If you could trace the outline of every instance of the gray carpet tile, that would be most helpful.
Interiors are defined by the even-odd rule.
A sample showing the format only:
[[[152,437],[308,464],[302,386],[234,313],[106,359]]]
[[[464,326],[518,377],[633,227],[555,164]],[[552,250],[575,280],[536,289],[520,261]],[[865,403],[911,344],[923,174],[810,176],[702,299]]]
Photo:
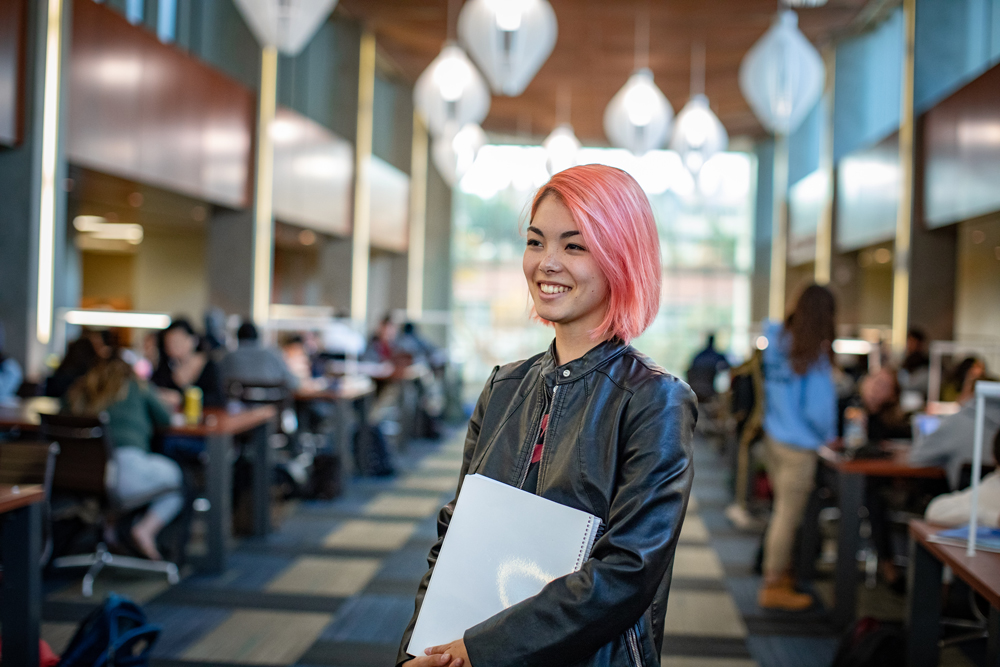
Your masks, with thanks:
[[[838,639],[827,637],[773,636],[749,636],[746,641],[752,655],[762,667],[827,667],[831,664],[838,645]]]
[[[321,640],[337,642],[354,642],[398,645],[401,636],[414,611],[414,600],[412,596],[362,594],[347,601],[338,611],[333,621],[320,636]]]
[[[210,607],[193,608],[188,606],[165,604],[150,604],[145,608],[149,621],[160,625],[163,630],[154,648],[153,656],[157,658],[175,658],[231,615],[230,608]]]

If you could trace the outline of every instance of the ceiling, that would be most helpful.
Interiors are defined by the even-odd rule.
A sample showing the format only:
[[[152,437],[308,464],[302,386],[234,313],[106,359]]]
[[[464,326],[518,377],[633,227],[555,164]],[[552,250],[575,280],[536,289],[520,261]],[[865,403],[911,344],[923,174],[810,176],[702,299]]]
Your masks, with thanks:
[[[578,136],[588,144],[607,143],[602,128],[603,109],[635,68],[636,16],[648,15],[650,40],[649,63],[657,84],[678,112],[689,97],[692,43],[704,43],[706,55],[706,91],[712,107],[731,136],[764,134],[738,88],[738,68],[745,53],[768,28],[777,10],[777,0],[549,0],[558,20],[558,37],[555,49],[525,92],[516,98],[494,96],[490,113],[482,127],[491,132],[545,137],[557,124],[557,99],[561,90],[568,91],[571,99],[571,121]],[[403,77],[412,83],[439,52],[448,34],[448,0],[340,0],[338,11],[367,23],[375,32],[381,57],[394,65]],[[830,0],[824,7],[799,10],[800,28],[818,48],[873,21],[876,16],[897,3],[892,0]],[[462,0],[451,0],[454,12]]]

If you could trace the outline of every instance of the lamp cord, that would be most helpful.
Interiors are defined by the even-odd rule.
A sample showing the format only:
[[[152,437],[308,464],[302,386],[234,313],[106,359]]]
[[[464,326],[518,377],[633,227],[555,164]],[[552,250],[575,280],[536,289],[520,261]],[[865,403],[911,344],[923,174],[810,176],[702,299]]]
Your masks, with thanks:
[[[690,95],[692,98],[697,95],[705,93],[706,74],[706,50],[704,41],[696,41],[692,43],[691,52],[691,68]]]
[[[649,67],[650,33],[650,18],[648,0],[642,3],[636,14],[635,37],[635,69],[637,70]]]
[[[446,39],[449,41],[457,41],[457,16],[461,8],[462,0],[448,0],[447,11],[447,34]]]

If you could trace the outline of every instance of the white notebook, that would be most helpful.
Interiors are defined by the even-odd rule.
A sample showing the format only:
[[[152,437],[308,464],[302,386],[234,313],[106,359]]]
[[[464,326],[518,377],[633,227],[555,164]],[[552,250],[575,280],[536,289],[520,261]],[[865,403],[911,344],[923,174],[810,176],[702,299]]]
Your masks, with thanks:
[[[477,474],[466,476],[407,649],[411,655],[423,655],[424,649],[462,638],[466,629],[539,592],[550,581],[580,569],[589,556],[601,523],[599,518]]]

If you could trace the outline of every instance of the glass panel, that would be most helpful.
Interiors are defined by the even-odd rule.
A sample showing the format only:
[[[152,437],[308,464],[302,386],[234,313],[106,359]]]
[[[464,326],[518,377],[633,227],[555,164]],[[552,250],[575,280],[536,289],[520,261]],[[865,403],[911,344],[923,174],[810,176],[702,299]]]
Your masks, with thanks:
[[[126,0],[126,17],[129,22],[133,24],[138,24],[142,22],[144,17],[144,0]]]
[[[177,9],[177,0],[158,0],[157,14],[157,35],[161,42],[168,43],[174,42],[176,35]]]

